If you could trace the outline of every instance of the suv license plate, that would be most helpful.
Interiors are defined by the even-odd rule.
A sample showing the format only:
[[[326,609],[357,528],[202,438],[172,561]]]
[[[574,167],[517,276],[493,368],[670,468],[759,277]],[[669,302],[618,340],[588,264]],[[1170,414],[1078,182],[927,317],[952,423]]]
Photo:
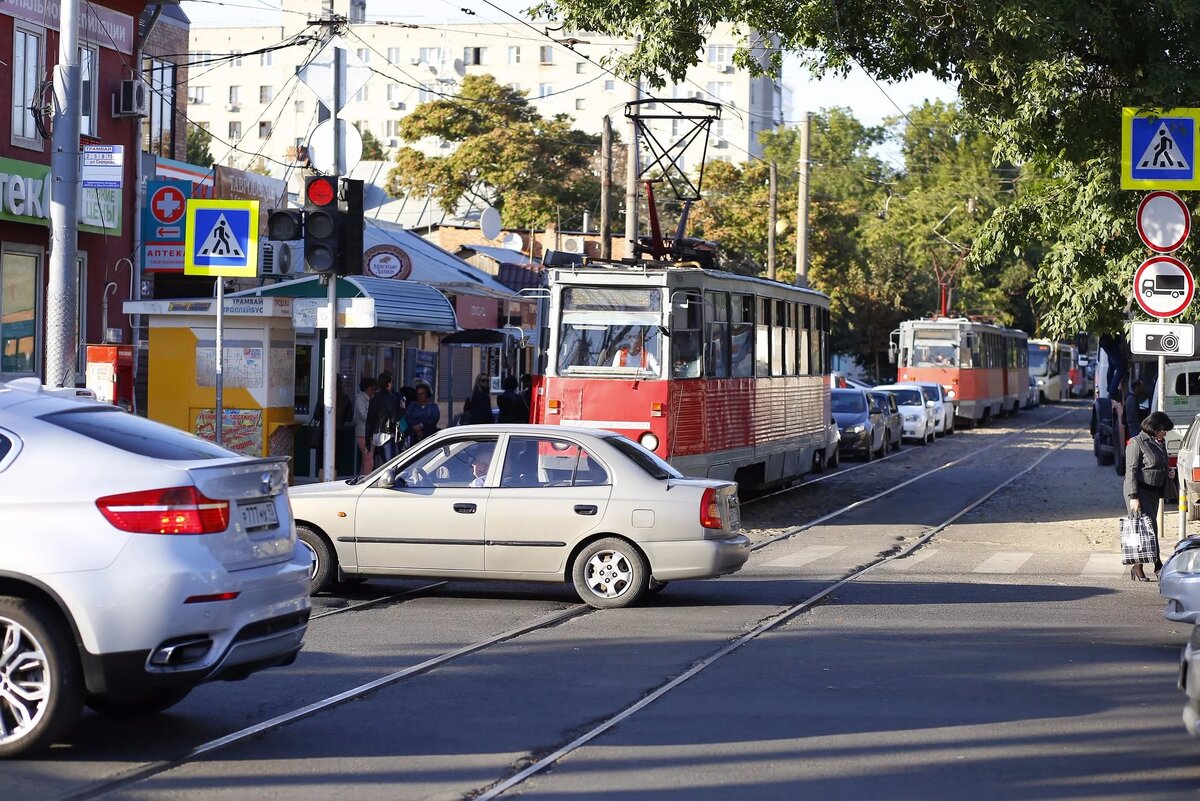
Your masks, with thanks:
[[[272,500],[241,504],[239,508],[243,525],[247,531],[252,531],[269,528],[278,527],[279,523],[276,509]]]

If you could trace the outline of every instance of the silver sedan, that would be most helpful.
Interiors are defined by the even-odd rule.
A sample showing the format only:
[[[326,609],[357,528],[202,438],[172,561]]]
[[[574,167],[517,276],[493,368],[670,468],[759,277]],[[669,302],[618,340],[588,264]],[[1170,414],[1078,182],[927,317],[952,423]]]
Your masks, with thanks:
[[[615,433],[562,427],[507,424],[455,427],[438,433],[366,476],[351,480],[295,487],[290,492],[299,538],[313,553],[312,588],[315,593],[340,580],[388,576],[571,582],[583,600],[600,609],[626,606],[671,581],[713,577],[737,571],[750,555],[750,540],[741,534],[737,486],[734,482],[687,478],[643,447]]]

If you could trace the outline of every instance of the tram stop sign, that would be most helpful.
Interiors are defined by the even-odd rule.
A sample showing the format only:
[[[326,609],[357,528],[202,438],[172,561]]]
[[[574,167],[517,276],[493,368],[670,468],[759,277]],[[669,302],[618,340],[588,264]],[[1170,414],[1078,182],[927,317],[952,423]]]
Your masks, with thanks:
[[[1186,265],[1172,256],[1158,255],[1145,260],[1135,273],[1134,290],[1138,304],[1147,314],[1160,319],[1172,318],[1183,312],[1190,304],[1194,294],[1195,286],[1192,274]]]

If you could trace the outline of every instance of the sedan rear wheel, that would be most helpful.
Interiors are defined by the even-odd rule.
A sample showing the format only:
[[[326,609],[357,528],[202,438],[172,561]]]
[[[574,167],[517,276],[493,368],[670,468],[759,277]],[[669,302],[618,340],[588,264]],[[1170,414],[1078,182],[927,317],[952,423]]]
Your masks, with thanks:
[[[306,525],[297,525],[297,531],[298,541],[309,553],[312,560],[309,571],[310,587],[310,594],[314,595],[326,588],[330,583],[331,576],[335,575],[336,559],[332,549],[322,536]]]
[[[81,711],[83,700],[82,671],[71,639],[59,616],[46,605],[23,598],[0,597],[0,757],[9,757],[47,747],[55,741],[75,723]]]
[[[596,541],[582,550],[573,562],[572,575],[575,588],[581,599],[593,607],[604,609],[625,607],[635,603],[647,590],[650,580],[650,572],[644,556],[631,544],[620,538],[607,538]]]

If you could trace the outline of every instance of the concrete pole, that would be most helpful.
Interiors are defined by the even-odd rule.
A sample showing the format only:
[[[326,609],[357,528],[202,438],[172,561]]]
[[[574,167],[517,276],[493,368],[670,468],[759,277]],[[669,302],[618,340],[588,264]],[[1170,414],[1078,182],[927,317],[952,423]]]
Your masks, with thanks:
[[[625,238],[629,244],[628,256],[636,259],[636,246],[638,238],[638,142],[636,123],[630,118],[629,125],[629,141],[626,165],[626,191],[625,204],[626,208],[625,231]],[[632,100],[640,100],[640,83],[635,80],[632,85]]]
[[[1157,358],[1157,410],[1165,410],[1166,389],[1165,385],[1166,377],[1166,356],[1161,354]],[[1161,539],[1165,534],[1165,524],[1166,508],[1165,499],[1160,498],[1157,512],[1157,531]]]
[[[606,260],[612,258],[612,240],[610,198],[612,187],[612,126],[610,116],[605,115],[603,119],[602,138],[602,161],[600,217],[601,258]]]
[[[769,166],[769,207],[767,239],[767,260],[768,278],[772,280],[776,279],[776,229],[778,196],[777,191],[777,164],[773,160]]]
[[[808,286],[808,224],[809,182],[810,173],[809,162],[810,114],[806,111],[800,116],[800,151],[797,226],[796,271],[796,284],[800,286]]]
[[[51,161],[50,246],[47,300],[44,384],[57,387],[75,386],[76,342],[78,333],[77,272],[78,250],[78,202],[80,187],[81,70],[79,60],[80,30],[80,0],[64,0],[60,7],[60,28],[58,62],[53,75],[54,110]]]
[[[223,413],[224,409],[223,396],[224,381],[223,376],[224,318],[224,280],[223,276],[216,276],[216,302],[217,306],[216,317],[215,348],[215,418],[214,423],[215,443],[219,446],[223,446]]]
[[[323,466],[323,480],[334,481],[336,477],[335,461],[337,406],[338,400],[336,386],[339,364],[339,355],[337,337],[337,292],[338,280],[336,267],[334,273],[328,276],[327,300],[329,308],[329,322],[327,332],[324,368]],[[345,172],[346,164],[345,142],[341,127],[343,123],[339,115],[345,100],[343,96],[344,80],[346,65],[346,50],[335,47],[334,56],[333,102],[333,148],[335,156],[335,175],[340,178]]]

